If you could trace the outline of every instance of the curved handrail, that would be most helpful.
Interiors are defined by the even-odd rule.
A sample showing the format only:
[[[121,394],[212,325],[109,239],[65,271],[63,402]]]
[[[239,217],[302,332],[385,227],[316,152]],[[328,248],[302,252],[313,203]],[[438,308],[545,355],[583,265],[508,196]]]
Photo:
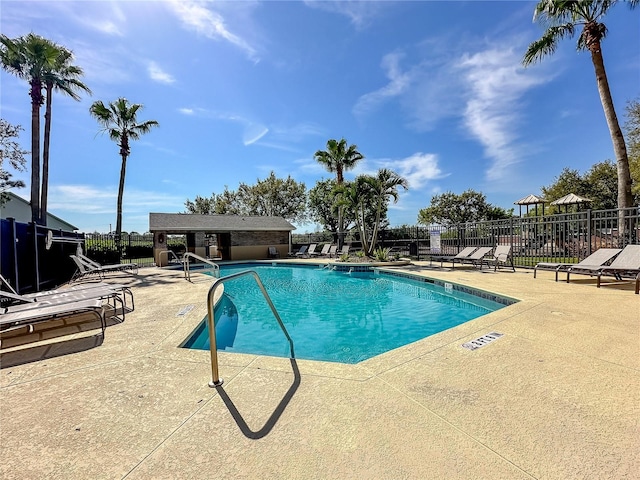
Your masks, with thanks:
[[[162,258],[163,254],[167,254],[167,262],[170,262],[172,257],[179,263],[181,263],[181,261],[174,251],[170,250],[163,250],[165,251],[160,251],[158,255],[158,259],[160,264],[162,263]]]
[[[216,387],[222,385],[223,381],[219,376],[218,367],[217,348],[214,321],[214,296],[215,290],[226,282],[242,276],[251,275],[253,276],[278,323],[288,341],[290,346],[291,358],[295,358],[294,347],[293,342],[266,290],[257,272],[250,270],[246,270],[221,278],[217,278],[209,289],[207,298],[208,314],[208,325],[210,345],[210,350],[212,374],[212,379],[209,383],[209,387]]]
[[[213,267],[214,271],[216,272],[214,276],[218,278],[220,277],[220,270],[218,265],[200,256],[190,252],[188,252],[183,255],[183,267],[185,279],[191,281],[190,277],[189,258],[192,257],[205,263]]]

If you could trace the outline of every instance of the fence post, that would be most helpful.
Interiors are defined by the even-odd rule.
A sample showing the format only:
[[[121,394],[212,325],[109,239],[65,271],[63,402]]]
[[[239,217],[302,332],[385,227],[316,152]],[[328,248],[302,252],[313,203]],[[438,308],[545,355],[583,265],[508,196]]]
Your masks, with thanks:
[[[589,207],[589,209],[587,209],[587,246],[588,250],[587,252],[587,256],[591,254],[592,252],[592,230],[591,223],[592,215],[592,211]]]

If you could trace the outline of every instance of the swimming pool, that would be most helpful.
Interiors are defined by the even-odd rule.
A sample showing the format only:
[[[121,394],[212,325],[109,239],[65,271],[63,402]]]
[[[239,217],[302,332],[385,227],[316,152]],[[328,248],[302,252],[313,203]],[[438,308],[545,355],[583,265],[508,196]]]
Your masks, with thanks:
[[[356,363],[461,324],[504,307],[514,301],[499,298],[487,299],[458,290],[449,284],[436,284],[433,280],[381,272],[356,272],[335,271],[307,266],[263,265],[223,265],[220,275],[225,276],[249,269],[258,273],[293,340],[297,358],[345,363]],[[283,357],[290,357],[289,345],[252,277],[241,277],[225,284],[225,294],[215,310],[216,334],[218,350]],[[186,348],[209,349],[208,329],[205,318],[182,346]]]

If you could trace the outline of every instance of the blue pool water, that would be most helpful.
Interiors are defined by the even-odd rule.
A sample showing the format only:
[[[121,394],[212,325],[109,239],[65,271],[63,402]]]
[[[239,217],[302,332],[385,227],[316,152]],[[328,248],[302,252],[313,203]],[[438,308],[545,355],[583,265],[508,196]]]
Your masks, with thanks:
[[[339,272],[299,266],[234,265],[221,267],[222,276],[249,269],[257,271],[293,340],[296,358],[347,363],[356,363],[393,349],[435,334],[501,308],[504,304],[434,284],[386,274]],[[252,276],[246,276],[225,283],[223,298],[215,310],[217,348],[224,351],[286,357],[290,356],[289,345]],[[210,349],[206,317],[184,344],[185,348]]]

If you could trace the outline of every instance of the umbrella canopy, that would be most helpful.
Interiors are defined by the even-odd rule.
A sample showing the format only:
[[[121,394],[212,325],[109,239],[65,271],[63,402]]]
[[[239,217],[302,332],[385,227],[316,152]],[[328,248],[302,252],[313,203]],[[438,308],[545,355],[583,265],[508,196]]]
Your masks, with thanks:
[[[572,193],[571,193],[551,202],[551,205],[565,206],[565,210],[567,213],[569,205],[573,205],[585,203],[590,203],[591,200]]]
[[[572,193],[570,193],[556,200],[551,202],[551,205],[568,205],[584,203],[588,203],[593,200],[588,199]]]
[[[523,205],[544,204],[545,202],[546,201],[542,198],[532,194],[531,194],[513,203],[519,205]]]
[[[535,205],[535,212],[537,217],[537,205],[542,203],[543,211],[543,217],[544,215],[544,205],[546,201],[542,198],[532,194],[531,194],[513,203],[519,206],[520,212],[520,216],[522,216],[522,211],[521,209],[522,205],[526,205],[526,212],[528,215],[529,209],[529,205]]]

